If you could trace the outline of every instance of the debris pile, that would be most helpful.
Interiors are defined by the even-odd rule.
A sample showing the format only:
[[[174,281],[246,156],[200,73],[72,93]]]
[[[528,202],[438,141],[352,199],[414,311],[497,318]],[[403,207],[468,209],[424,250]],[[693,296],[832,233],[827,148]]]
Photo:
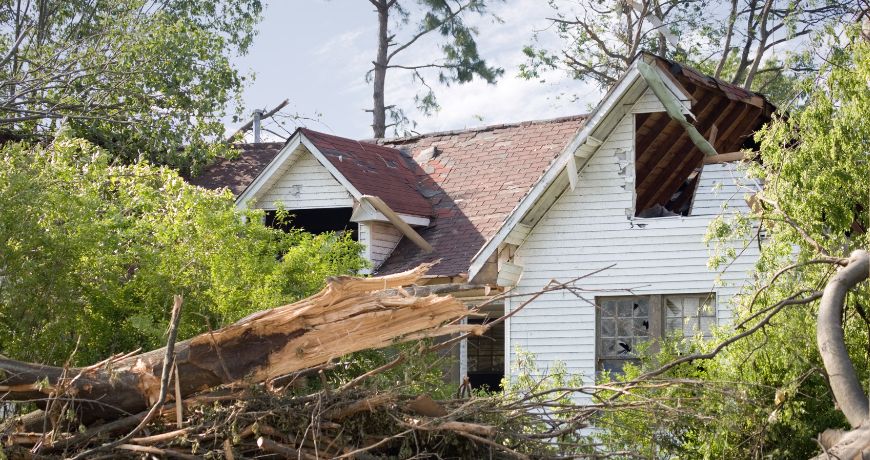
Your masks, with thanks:
[[[183,299],[176,297],[167,347],[145,353],[120,355],[85,368],[51,367],[0,358],[0,390],[6,409],[13,402],[40,408],[24,415],[7,417],[0,431],[3,450],[9,458],[139,458],[153,456],[167,458],[364,458],[409,457],[422,453],[465,458],[490,457],[526,458],[517,445],[546,442],[545,438],[515,438],[536,416],[496,398],[467,396],[436,401],[427,394],[413,394],[399,387],[386,391],[364,384],[409,359],[409,352],[397,353],[392,360],[373,369],[367,369],[333,389],[326,376],[339,365],[338,358],[357,351],[381,348],[418,339],[454,335],[433,344],[420,341],[412,353],[430,353],[450,346],[468,334],[483,334],[485,326],[460,324],[469,311],[462,303],[448,296],[410,294],[403,288],[414,284],[430,267],[425,265],[401,274],[365,279],[346,277],[331,279],[324,291],[298,302],[252,315],[232,325],[174,343]]]

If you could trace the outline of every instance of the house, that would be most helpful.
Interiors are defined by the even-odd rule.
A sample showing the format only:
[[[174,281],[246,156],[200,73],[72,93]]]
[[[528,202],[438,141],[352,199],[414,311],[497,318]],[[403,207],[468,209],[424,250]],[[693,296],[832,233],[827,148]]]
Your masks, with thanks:
[[[638,343],[668,333],[709,334],[712,324],[727,323],[731,316],[730,300],[748,278],[759,251],[752,245],[740,249],[740,256],[721,271],[707,269],[710,252],[703,240],[710,221],[723,212],[747,211],[746,194],[758,188],[737,169],[741,149],[754,147],[752,134],[770,119],[774,106],[760,96],[659,57],[641,53],[591,114],[374,141],[357,141],[301,128],[282,144],[243,144],[239,158],[216,163],[192,182],[210,188],[227,187],[237,195],[237,206],[264,208],[269,216],[280,207],[293,211],[296,225],[313,231],[350,230],[363,245],[374,272],[384,274],[405,270],[423,262],[438,261],[425,283],[463,299],[471,306],[487,303],[482,312],[492,317],[513,311],[553,280],[563,283],[607,267],[577,282],[579,289],[551,291],[541,295],[486,336],[468,339],[459,350],[457,375],[468,375],[473,384],[495,386],[516,360],[517,348],[535,354],[542,369],[557,361],[590,380],[599,370],[619,370]],[[490,299],[507,289],[514,294],[494,303]]]

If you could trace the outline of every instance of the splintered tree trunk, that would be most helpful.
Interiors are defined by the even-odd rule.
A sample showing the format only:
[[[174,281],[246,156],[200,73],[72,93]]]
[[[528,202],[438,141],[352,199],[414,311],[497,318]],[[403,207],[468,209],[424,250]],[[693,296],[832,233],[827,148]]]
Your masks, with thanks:
[[[403,273],[370,279],[343,277],[330,280],[327,287],[316,295],[292,304],[257,313],[229,326],[176,344],[176,361],[182,397],[219,385],[234,382],[256,383],[326,363],[332,359],[359,350],[385,347],[400,341],[459,332],[471,327],[453,323],[467,314],[467,308],[459,301],[448,296],[413,297],[400,288],[414,283],[428,270],[429,264]],[[5,400],[45,401],[49,397],[74,398],[82,423],[100,419],[106,420],[145,410],[157,400],[160,389],[160,374],[166,349],[160,349],[87,368],[66,369],[27,363],[0,358],[0,392]]]

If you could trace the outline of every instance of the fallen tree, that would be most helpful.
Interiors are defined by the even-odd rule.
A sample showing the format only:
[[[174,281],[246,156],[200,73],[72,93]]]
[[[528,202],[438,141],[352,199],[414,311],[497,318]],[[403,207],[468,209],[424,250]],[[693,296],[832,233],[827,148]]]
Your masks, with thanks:
[[[254,314],[234,324],[175,344],[174,363],[178,398],[184,398],[199,391],[230,383],[258,383],[324,364],[337,357],[360,350],[385,347],[403,341],[429,336],[450,334],[474,327],[451,323],[467,315],[467,307],[451,297],[432,295],[421,297],[411,296],[399,288],[415,283],[428,270],[429,264],[403,273],[369,279],[341,277],[330,280],[327,287],[317,294],[292,304]],[[6,401],[33,401],[43,409],[50,399],[63,398],[75,402],[72,406],[83,424],[99,419],[108,420],[140,412],[157,402],[161,387],[161,375],[166,353],[166,348],[140,354],[114,357],[95,365],[83,368],[51,367],[0,358],[0,389]]]

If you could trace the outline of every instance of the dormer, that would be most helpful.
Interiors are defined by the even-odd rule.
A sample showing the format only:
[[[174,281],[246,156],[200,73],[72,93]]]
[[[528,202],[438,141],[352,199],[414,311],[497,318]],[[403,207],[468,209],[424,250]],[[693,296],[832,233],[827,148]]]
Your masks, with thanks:
[[[314,233],[330,231],[349,231],[364,247],[364,255],[376,271],[402,239],[406,238],[424,250],[432,250],[430,245],[415,230],[429,226],[433,206],[416,190],[418,174],[416,164],[396,149],[339,137],[300,128],[287,141],[238,195],[236,204],[239,209],[253,208],[266,210],[267,224],[281,226],[275,219],[277,209],[285,209],[292,215],[289,225]]]

